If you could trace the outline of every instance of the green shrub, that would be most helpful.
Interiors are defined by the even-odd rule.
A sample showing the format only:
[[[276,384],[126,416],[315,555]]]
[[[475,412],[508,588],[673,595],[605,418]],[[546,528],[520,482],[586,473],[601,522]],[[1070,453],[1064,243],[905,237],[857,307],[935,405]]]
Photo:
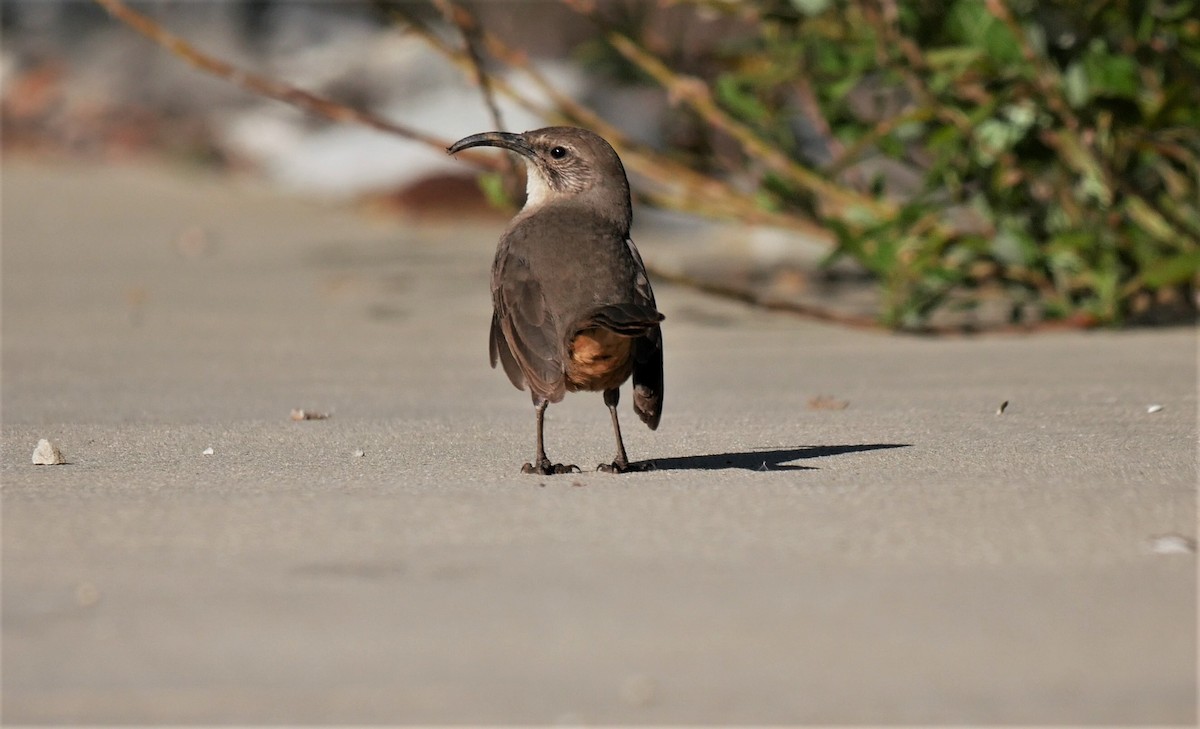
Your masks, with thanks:
[[[830,2],[823,0],[760,1],[753,4],[757,22],[750,33],[719,47],[708,85],[722,110],[786,153],[844,185],[893,202],[885,209],[825,205],[812,190],[768,172],[756,179],[766,205],[815,217],[838,234],[831,260],[852,257],[876,275],[884,290],[884,321],[893,327],[920,328],[943,306],[975,306],[983,297],[1003,293],[1014,320],[1068,319],[1079,324],[1119,324],[1165,310],[1192,312],[1200,255],[1200,0],[1133,2],[1004,2],[997,0]],[[802,155],[795,120],[816,114],[828,128],[826,158]],[[882,177],[863,179],[864,160],[884,159],[913,172],[917,183],[897,190]],[[806,113],[796,94],[814,101]]]

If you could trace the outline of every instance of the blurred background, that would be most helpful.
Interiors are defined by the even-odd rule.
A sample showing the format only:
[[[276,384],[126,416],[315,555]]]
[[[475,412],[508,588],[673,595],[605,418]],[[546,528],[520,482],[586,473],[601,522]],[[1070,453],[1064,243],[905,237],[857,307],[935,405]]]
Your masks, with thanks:
[[[1200,0],[1134,2],[726,0],[412,2],[388,0],[225,0],[221,2],[45,0],[6,0],[0,7],[3,153],[107,162],[149,157],[255,175],[301,194],[369,201],[399,215],[505,214],[521,203],[520,171],[487,156],[468,164],[448,158],[441,147],[462,136],[494,127],[520,131],[556,122],[587,126],[611,140],[621,153],[640,201],[639,220],[657,212],[712,220],[742,256],[669,265],[648,255],[657,274],[740,298],[850,322],[919,331],[1012,327],[1126,325],[1195,321],[1200,242]],[[330,102],[318,113],[276,100],[220,64],[317,95]],[[355,109],[411,130],[421,140],[329,118],[333,109]],[[197,71],[198,55],[158,45],[172,32],[213,63]]]

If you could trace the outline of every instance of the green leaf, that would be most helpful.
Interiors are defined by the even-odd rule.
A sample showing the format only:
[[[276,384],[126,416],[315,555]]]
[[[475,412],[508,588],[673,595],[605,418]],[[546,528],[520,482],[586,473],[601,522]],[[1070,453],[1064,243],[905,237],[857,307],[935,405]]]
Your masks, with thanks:
[[[1126,201],[1126,209],[1133,220],[1153,237],[1168,243],[1176,240],[1179,234],[1167,220],[1140,198],[1132,197]]]
[[[745,120],[760,122],[766,120],[770,113],[767,108],[752,91],[744,86],[743,81],[730,74],[725,74],[717,78],[715,85],[715,93],[719,102],[725,106],[737,116]]]
[[[1152,289],[1183,284],[1200,276],[1200,250],[1192,250],[1172,257],[1159,259],[1152,262],[1143,269],[1141,276],[1141,280],[1147,287]]]
[[[952,6],[948,16],[947,25],[953,37],[978,50],[990,60],[996,67],[1000,68],[1023,61],[1018,41],[1007,26],[988,11],[983,0],[960,0]]]
[[[494,172],[489,172],[478,175],[477,183],[489,204],[500,209],[508,209],[513,207],[513,202],[508,196],[505,191],[504,177],[502,173]]]
[[[819,15],[829,8],[831,4],[831,0],[791,0],[793,7],[803,14],[809,16]]]
[[[1082,63],[1074,61],[1067,69],[1063,77],[1064,89],[1068,103],[1075,108],[1080,108],[1087,104],[1091,97],[1088,76]]]
[[[983,51],[978,48],[962,46],[956,46],[929,50],[925,54],[925,60],[932,69],[960,69],[969,66],[983,57]]]
[[[1135,99],[1139,90],[1137,65],[1132,57],[1111,54],[1105,49],[1094,44],[1084,61],[1088,83],[1092,94],[1105,97]]]
[[[1008,265],[1025,265],[1029,263],[1037,247],[1028,232],[1014,224],[1009,224],[1000,229],[992,240],[990,249],[993,256],[999,261]]]

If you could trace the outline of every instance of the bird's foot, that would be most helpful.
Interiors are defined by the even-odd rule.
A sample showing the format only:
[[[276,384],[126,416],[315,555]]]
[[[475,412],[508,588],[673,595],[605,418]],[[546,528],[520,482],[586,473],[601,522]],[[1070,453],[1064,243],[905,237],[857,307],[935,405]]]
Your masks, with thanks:
[[[578,473],[582,471],[578,466],[571,464],[565,465],[560,463],[556,464],[551,463],[548,459],[543,459],[536,464],[530,463],[525,463],[522,467],[522,472],[528,474],[550,475],[572,473]]]
[[[645,462],[631,463],[627,461],[617,460],[611,463],[603,464],[598,465],[597,470],[601,472],[618,474],[616,473],[641,472],[650,470],[653,465],[649,462]]]

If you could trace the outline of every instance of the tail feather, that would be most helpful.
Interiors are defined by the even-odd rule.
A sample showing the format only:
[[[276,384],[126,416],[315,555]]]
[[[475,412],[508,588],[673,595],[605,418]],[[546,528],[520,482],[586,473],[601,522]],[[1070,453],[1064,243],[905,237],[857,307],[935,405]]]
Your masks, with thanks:
[[[633,408],[640,418],[651,430],[656,430],[661,418],[664,395],[663,351],[661,329],[656,325],[650,332],[634,341],[634,362],[632,376],[634,391]]]

